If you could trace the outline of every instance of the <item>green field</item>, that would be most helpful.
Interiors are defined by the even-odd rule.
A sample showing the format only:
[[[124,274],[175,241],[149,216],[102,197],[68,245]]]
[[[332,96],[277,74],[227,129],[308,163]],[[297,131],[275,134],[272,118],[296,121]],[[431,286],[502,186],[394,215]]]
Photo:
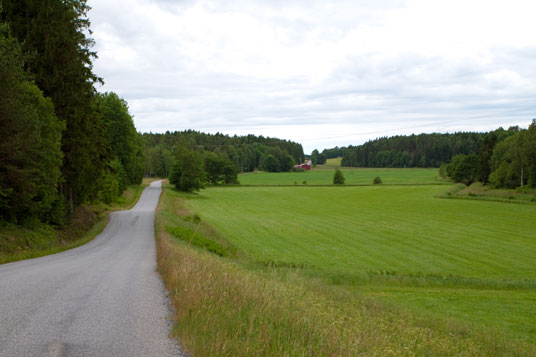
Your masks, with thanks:
[[[423,315],[430,319],[455,319],[481,330],[490,329],[504,335],[536,343],[536,240],[536,206],[483,201],[439,199],[434,197],[446,190],[446,186],[388,186],[302,187],[212,187],[188,198],[189,208],[212,226],[246,256],[250,264],[303,267],[303,274],[325,280],[328,284],[339,285],[353,293],[378,298],[385,303]],[[365,173],[371,173],[370,181],[379,171],[384,182],[416,183],[417,177],[423,183],[434,183],[436,170],[418,169],[351,170],[365,183]],[[293,174],[252,174],[239,177],[242,183],[246,176],[280,184]],[[307,174],[312,182],[326,183],[331,172],[313,171]]]
[[[438,169],[415,168],[405,169],[381,168],[341,168],[345,178],[345,183],[349,185],[370,185],[376,176],[380,176],[384,184],[440,184],[445,182],[438,178]],[[331,185],[333,181],[334,170],[337,165],[331,164],[320,165],[310,171],[302,172],[285,172],[275,173],[261,172],[241,174],[238,178],[241,185]]]

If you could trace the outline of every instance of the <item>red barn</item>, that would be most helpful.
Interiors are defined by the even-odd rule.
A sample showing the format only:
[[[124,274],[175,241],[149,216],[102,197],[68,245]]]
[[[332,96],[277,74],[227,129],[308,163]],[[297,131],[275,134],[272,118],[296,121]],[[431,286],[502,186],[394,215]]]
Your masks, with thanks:
[[[300,168],[306,170],[311,170],[312,166],[312,164],[311,160],[309,160],[306,162],[301,164],[295,165],[294,166],[295,170],[297,168]]]

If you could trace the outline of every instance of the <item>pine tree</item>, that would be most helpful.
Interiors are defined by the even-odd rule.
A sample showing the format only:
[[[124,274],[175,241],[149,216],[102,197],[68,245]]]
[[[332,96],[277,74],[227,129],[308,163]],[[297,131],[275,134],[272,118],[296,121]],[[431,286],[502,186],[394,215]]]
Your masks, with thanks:
[[[54,217],[54,206],[59,207],[57,190],[60,174],[59,168],[62,161],[62,154],[60,150],[60,141],[63,125],[54,114],[52,102],[44,97],[41,91],[29,81],[23,69],[23,58],[20,47],[16,40],[5,36],[5,26],[0,24],[0,189],[0,218],[19,223],[32,218],[59,223],[59,217]]]
[[[336,169],[334,175],[333,180],[333,184],[340,185],[344,184],[345,180],[345,179],[342,172],[338,169]]]
[[[96,57],[96,53],[91,51],[93,40],[85,35],[91,32],[87,13],[89,9],[86,0],[3,0],[4,8],[3,19],[9,24],[11,33],[23,44],[23,49],[26,56],[26,68],[33,75],[35,82],[45,95],[52,99],[57,117],[65,124],[66,129],[63,134],[61,143],[64,156],[62,168],[62,182],[60,191],[70,204],[71,212],[74,204],[81,203],[96,195],[96,184],[107,160],[107,151],[104,135],[104,126],[101,119],[96,115],[94,106],[96,92],[94,85],[102,80],[92,72],[92,60]]]

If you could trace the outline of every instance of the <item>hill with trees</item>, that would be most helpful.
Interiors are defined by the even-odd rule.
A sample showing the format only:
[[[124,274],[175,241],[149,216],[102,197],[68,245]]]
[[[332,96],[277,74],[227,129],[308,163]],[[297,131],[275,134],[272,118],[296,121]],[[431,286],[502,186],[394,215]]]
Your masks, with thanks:
[[[478,151],[483,141],[484,133],[465,133],[461,132],[452,134],[421,134],[417,135],[385,137],[369,141],[362,145],[356,146],[350,146],[345,150],[341,164],[344,166],[361,167],[439,167],[441,163],[448,162],[457,154],[470,154]]]
[[[186,150],[198,152],[205,163],[206,175],[206,182],[213,183],[231,182],[235,180],[225,176],[225,170],[228,176],[232,170],[239,172],[250,172],[257,169],[272,172],[279,172],[290,171],[296,163],[303,162],[304,156],[302,145],[294,142],[279,139],[253,135],[241,136],[231,136],[218,133],[214,134],[208,134],[192,130],[161,133],[143,133],[145,148],[144,154],[145,164],[145,176],[151,176],[168,177],[177,158]]]

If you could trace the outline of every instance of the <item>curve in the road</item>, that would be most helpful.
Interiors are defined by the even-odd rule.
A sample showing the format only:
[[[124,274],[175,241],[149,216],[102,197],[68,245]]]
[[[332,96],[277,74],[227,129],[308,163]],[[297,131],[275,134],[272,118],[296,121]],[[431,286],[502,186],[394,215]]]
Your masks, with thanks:
[[[110,222],[102,233],[88,244],[62,253],[35,259],[0,265],[0,356],[175,356],[181,354],[178,344],[168,337],[170,326],[170,305],[163,285],[156,271],[156,262],[154,232],[154,215],[161,191],[161,181],[153,183],[145,189],[135,207],[131,210],[112,213]]]

